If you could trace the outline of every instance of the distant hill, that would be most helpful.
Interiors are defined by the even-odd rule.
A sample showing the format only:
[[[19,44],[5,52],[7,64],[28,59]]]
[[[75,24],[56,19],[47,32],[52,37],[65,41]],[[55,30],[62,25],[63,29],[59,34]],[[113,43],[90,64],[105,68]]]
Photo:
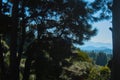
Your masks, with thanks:
[[[84,45],[80,46],[76,46],[78,47],[82,50],[87,51],[92,51],[99,52],[101,52],[99,51],[104,52],[108,54],[112,54],[112,44],[108,43],[94,42],[88,41],[90,42],[86,42]]]
[[[99,52],[103,52],[107,54],[112,54],[112,49],[110,49],[106,47],[99,47],[89,46],[85,46],[87,47],[82,47],[80,48],[81,50],[90,52],[91,51]]]

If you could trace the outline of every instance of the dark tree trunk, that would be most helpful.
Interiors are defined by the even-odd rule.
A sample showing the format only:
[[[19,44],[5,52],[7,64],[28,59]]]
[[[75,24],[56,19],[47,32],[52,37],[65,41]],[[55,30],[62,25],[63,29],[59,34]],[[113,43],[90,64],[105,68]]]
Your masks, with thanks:
[[[0,13],[1,15],[2,4],[2,0],[0,0]]]
[[[27,58],[26,59],[25,66],[23,74],[23,79],[21,80],[29,80],[30,72],[31,64],[32,60],[32,56],[33,52],[31,48],[31,44],[27,49],[26,53],[24,53],[28,56],[26,56]]]
[[[31,57],[29,57],[26,59],[25,66],[25,67],[23,75],[23,79],[21,80],[29,80],[30,72],[31,64],[32,60]]]
[[[17,38],[18,34],[17,36],[18,30],[17,32],[18,28],[18,6],[19,0],[14,0],[13,4],[12,15],[12,25],[11,36],[10,49],[10,73],[9,77],[11,77],[8,79],[13,80],[19,80],[19,68],[17,62],[17,54],[18,56],[17,51]]]
[[[18,54],[18,68],[20,66],[20,62],[22,57],[23,52],[23,48],[25,41],[25,30],[26,22],[24,16],[25,18],[25,8],[24,10],[25,6],[25,0],[22,0],[22,11],[21,9],[22,19],[21,25],[20,28],[21,26],[21,31],[22,35],[21,35],[19,47]]]
[[[2,41],[1,43],[2,38],[2,34],[0,34],[0,72],[1,70],[0,75],[0,80],[5,80],[5,72],[4,59],[3,54]],[[2,13],[1,11],[2,7],[2,0],[0,0],[0,16]]]
[[[26,53],[25,51],[26,59],[25,66],[23,75],[23,79],[21,80],[29,80],[30,72],[31,67],[31,63],[34,58],[34,54],[36,53],[33,53],[37,50],[35,50],[36,46],[36,43],[34,42],[30,44],[27,48]]]
[[[0,75],[0,80],[5,80],[5,67],[4,63],[3,50],[2,43],[1,42],[1,38],[2,36],[0,34],[0,72],[1,70]]]
[[[112,37],[113,35],[113,56],[112,63],[111,76],[111,80],[120,80],[120,0],[113,0],[113,29],[112,33],[113,31]]]

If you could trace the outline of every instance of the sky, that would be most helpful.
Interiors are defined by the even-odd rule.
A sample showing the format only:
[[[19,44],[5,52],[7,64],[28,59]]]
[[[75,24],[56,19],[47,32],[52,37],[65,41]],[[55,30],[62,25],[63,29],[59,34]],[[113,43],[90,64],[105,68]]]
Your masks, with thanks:
[[[112,24],[110,20],[102,20],[104,21],[100,21],[96,23],[93,23],[92,27],[93,25],[93,28],[97,28],[98,32],[97,30],[97,35],[92,37],[91,38],[89,41],[85,42],[85,45],[84,43],[83,47],[86,46],[90,46],[91,45],[96,47],[105,46],[112,49],[112,33],[109,28],[110,27],[112,27]]]
[[[110,22],[113,20],[109,19],[111,20],[103,20],[92,24],[93,28],[97,28],[98,31],[96,36],[90,37],[92,38],[88,41],[83,43],[86,43],[82,46],[96,45],[96,46],[100,45],[102,46],[103,44],[103,43],[107,44],[107,48],[109,44],[110,47],[108,48],[112,48],[112,33],[109,28],[112,27],[112,23]],[[87,0],[86,1],[92,2],[95,0]],[[102,45],[101,45],[101,44],[102,44]]]
[[[92,37],[90,41],[97,42],[107,43],[111,43],[112,45],[112,33],[109,28],[110,27],[112,27],[112,25],[111,21],[105,20],[103,21],[101,21],[93,24],[93,28],[94,27],[98,29],[97,35],[93,37]]]

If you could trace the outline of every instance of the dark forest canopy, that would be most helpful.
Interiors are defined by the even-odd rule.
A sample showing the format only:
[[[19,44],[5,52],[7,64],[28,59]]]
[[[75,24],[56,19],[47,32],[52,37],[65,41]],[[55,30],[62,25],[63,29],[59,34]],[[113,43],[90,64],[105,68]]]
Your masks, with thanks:
[[[32,0],[24,1],[20,0],[18,4],[18,12],[19,24],[21,27],[21,23],[23,20],[24,18],[25,26],[31,30],[31,25],[35,25],[33,26],[32,27],[35,30],[33,31],[38,31],[39,39],[40,37],[41,39],[43,35],[51,35],[55,37],[58,36],[64,39],[70,40],[71,42],[76,43],[82,44],[84,40],[89,40],[91,36],[93,36],[95,35],[97,30],[92,28],[92,23],[103,19],[105,18],[109,18],[110,14],[109,15],[110,10],[108,10],[106,5],[104,4],[109,2],[102,0],[96,0],[96,1],[91,3],[83,0],[45,0]],[[11,12],[14,0],[9,1],[2,2],[3,4],[2,9],[1,9],[3,14],[7,14],[11,16],[12,18],[12,12]],[[97,16],[96,14],[97,12]]]

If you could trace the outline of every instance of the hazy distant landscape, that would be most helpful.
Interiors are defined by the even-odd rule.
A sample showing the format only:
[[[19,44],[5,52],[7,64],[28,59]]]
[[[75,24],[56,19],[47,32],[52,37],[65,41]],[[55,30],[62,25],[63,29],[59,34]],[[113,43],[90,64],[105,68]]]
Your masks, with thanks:
[[[89,42],[85,43],[85,45],[81,46],[80,47],[81,50],[86,51],[92,51],[99,52],[103,52],[107,54],[112,54],[112,44],[108,43],[104,43],[96,42]]]

